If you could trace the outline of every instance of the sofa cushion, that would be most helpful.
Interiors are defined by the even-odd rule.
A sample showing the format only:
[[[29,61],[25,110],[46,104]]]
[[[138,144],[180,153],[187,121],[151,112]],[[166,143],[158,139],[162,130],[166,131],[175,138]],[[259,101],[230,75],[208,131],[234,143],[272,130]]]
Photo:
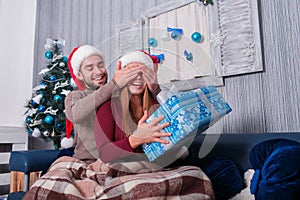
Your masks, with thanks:
[[[255,146],[251,151],[250,156],[250,160],[252,165],[255,170],[255,173],[251,181],[251,193],[254,194],[257,200],[264,199],[270,199],[274,200],[278,199],[300,199],[300,144],[296,142],[290,140],[282,139],[276,139],[263,142]]]
[[[243,187],[243,181],[239,171],[236,165],[231,160],[226,158],[219,157],[215,159],[208,165],[208,167],[204,169],[203,169],[206,174],[210,179],[212,181],[213,187],[215,193],[216,199],[220,200],[227,199],[235,195],[241,191]]]

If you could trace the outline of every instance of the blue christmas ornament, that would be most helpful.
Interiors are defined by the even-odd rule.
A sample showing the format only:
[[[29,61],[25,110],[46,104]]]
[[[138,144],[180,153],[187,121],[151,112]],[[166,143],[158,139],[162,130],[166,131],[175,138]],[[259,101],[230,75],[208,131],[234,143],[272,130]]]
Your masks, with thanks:
[[[184,54],[185,56],[188,61],[192,61],[193,60],[193,56],[191,52],[189,54],[185,49]]]
[[[178,37],[179,35],[177,31],[172,31],[171,34],[171,38],[175,40],[179,38]]]
[[[61,129],[63,125],[61,124],[63,123],[57,123],[56,126],[56,128]]]
[[[46,91],[38,91],[37,94],[39,95],[40,94],[44,96],[45,92]]]
[[[53,57],[53,53],[51,51],[47,51],[46,53],[45,51],[45,57],[48,59],[52,59]]]
[[[202,35],[198,32],[194,32],[191,36],[191,38],[194,42],[199,43],[202,39]]]
[[[28,129],[28,133],[31,134],[33,133],[33,130],[32,129]]]
[[[41,82],[40,85],[42,86],[46,86],[46,83],[45,82]]]
[[[31,104],[34,108],[35,107],[38,105],[34,100],[31,100]]]
[[[55,81],[56,80],[56,76],[55,75],[51,75],[49,79],[51,81]]]
[[[40,105],[38,108],[38,112],[44,112],[45,110],[45,106],[44,105]]]
[[[54,120],[54,119],[51,115],[47,115],[44,119],[44,122],[47,124],[52,124]]]
[[[53,99],[55,102],[58,102],[63,100],[61,96],[57,94],[57,95],[54,96]]]
[[[171,37],[172,39],[177,40],[179,37],[179,35],[183,35],[183,29],[179,28],[173,28],[167,27],[167,31],[170,32],[171,32]]]
[[[63,62],[67,63],[68,61],[68,57],[64,56],[63,58]]]
[[[156,47],[157,45],[157,40],[154,38],[149,38],[148,41],[148,45],[152,47]]]
[[[189,61],[192,61],[193,60],[193,56],[192,53],[189,53],[187,57],[186,55],[186,59]]]
[[[26,123],[28,124],[32,122],[32,118],[29,116],[27,116],[25,120]]]

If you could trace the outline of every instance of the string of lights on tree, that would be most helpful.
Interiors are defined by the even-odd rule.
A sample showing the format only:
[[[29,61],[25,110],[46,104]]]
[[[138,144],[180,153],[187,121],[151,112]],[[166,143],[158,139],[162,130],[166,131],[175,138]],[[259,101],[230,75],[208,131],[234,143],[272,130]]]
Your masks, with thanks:
[[[41,138],[48,142],[52,141],[55,149],[59,149],[61,146],[61,141],[65,136],[66,127],[65,124],[66,118],[65,114],[64,99],[73,88],[73,84],[68,66],[67,64],[68,58],[63,55],[63,49],[65,45],[65,41],[61,39],[52,39],[48,38],[44,47],[46,51],[45,53],[46,63],[47,67],[41,70],[38,74],[42,76],[40,84],[35,87],[32,92],[32,99],[27,102],[26,111],[24,115],[27,132],[34,137]]]

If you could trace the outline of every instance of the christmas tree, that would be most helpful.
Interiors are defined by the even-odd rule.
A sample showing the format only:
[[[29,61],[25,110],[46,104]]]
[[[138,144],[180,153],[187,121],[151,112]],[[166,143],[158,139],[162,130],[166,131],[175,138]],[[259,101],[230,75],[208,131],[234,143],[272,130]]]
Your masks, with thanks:
[[[48,39],[44,47],[46,49],[45,53],[46,63],[47,67],[41,70],[39,74],[42,76],[40,84],[33,89],[32,99],[27,102],[25,115],[25,123],[28,133],[35,137],[43,138],[46,142],[53,141],[54,149],[59,149],[61,145],[61,140],[66,136],[66,120],[64,103],[64,99],[72,89],[71,75],[68,66],[68,58],[63,55],[63,49],[65,45],[65,41],[61,39]]]

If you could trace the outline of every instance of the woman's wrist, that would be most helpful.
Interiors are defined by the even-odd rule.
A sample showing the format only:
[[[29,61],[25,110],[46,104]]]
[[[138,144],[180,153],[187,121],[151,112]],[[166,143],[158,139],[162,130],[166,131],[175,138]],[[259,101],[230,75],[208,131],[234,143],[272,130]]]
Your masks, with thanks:
[[[131,135],[128,137],[129,143],[133,150],[134,149],[138,147],[138,146],[144,143],[143,138],[138,137],[133,135]]]

